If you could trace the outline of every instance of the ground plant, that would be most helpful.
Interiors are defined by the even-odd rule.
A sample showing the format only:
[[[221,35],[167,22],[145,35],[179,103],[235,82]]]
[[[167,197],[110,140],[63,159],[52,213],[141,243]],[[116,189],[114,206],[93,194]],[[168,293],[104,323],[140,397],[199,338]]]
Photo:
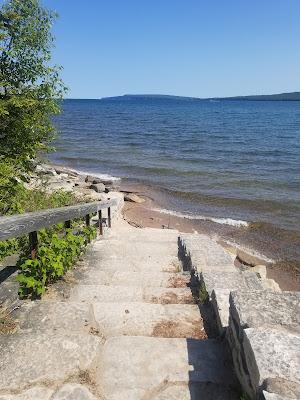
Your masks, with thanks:
[[[20,271],[17,279],[20,285],[19,294],[21,298],[38,298],[44,294],[47,286],[63,276],[74,264],[89,242],[96,237],[96,227],[74,227],[63,232],[60,225],[48,230],[41,230],[38,234],[39,246],[37,258],[33,259],[29,258],[25,251],[19,262]]]

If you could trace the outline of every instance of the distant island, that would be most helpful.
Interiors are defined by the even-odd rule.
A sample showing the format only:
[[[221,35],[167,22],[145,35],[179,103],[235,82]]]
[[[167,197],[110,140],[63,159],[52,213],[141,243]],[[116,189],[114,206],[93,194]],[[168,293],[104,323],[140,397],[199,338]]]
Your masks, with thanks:
[[[290,93],[285,93],[266,95],[254,95],[244,96],[222,97],[203,98],[180,96],[167,95],[155,94],[128,94],[120,96],[109,97],[101,98],[100,100],[116,101],[120,100],[124,101],[128,100],[129,101],[138,99],[146,101],[153,100],[164,100],[191,101],[201,101],[205,100],[218,101],[234,101],[238,100],[251,101],[300,101],[300,92],[288,92]]]

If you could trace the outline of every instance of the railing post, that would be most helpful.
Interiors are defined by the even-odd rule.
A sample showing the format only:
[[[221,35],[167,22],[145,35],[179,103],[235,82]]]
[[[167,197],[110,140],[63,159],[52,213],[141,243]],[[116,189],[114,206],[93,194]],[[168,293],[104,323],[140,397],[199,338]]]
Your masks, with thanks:
[[[69,220],[67,221],[66,222],[65,220],[64,225],[66,229],[70,229],[71,227],[71,221]]]
[[[86,226],[90,226],[90,216],[88,213],[85,217]]]
[[[108,227],[111,228],[111,209],[112,208],[108,207]]]
[[[31,255],[31,258],[34,259],[37,257],[38,243],[38,239],[37,232],[35,231],[29,233],[29,243]]]
[[[101,236],[103,235],[103,231],[102,220],[102,210],[100,210],[98,211],[99,225],[99,232]]]

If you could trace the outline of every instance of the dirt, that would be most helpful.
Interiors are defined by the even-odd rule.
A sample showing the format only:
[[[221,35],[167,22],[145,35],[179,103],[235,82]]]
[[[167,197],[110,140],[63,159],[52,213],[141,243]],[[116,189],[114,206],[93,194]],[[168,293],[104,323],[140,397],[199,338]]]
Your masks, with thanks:
[[[10,314],[8,310],[0,308],[0,334],[14,334],[18,327],[18,324]]]
[[[189,279],[185,278],[181,276],[173,276],[175,277],[170,277],[168,281],[168,287],[171,288],[181,288],[188,287]]]
[[[153,303],[166,304],[195,304],[194,298],[193,298],[192,294],[188,294],[179,298],[175,293],[171,292],[168,292],[160,296],[152,296],[151,299],[152,304]]]
[[[165,320],[155,325],[153,329],[152,336],[157,337],[162,337],[169,338],[176,337],[181,338],[204,339],[208,339],[205,331],[203,325],[198,322],[200,321],[192,321],[193,326],[192,330],[190,326],[186,326],[174,321]],[[191,321],[186,321],[189,322]]]

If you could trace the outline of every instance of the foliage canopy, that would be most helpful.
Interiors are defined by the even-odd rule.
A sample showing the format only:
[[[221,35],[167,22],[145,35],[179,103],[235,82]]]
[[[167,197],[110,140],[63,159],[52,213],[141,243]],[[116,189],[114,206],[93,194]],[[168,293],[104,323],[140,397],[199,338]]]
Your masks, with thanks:
[[[62,98],[66,90],[59,76],[60,67],[51,65],[51,50],[53,46],[53,37],[51,33],[51,27],[56,17],[55,13],[44,8],[38,0],[8,0],[2,7],[0,11],[0,155],[8,159],[17,159],[23,163],[30,157],[35,157],[37,150],[48,149],[49,145],[55,134],[55,130],[51,121],[51,116],[59,112],[59,104],[58,100]]]

